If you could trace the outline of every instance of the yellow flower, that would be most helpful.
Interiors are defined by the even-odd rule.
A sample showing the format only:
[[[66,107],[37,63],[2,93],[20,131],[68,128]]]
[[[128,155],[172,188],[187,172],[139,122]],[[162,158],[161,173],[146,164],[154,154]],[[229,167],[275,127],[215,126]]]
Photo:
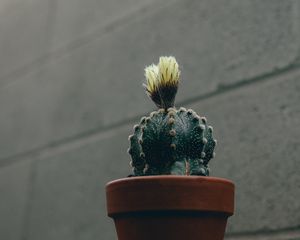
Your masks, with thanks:
[[[145,83],[144,86],[146,89],[147,93],[154,102],[159,107],[165,108],[170,107],[174,104],[175,95],[176,95],[179,82],[180,72],[178,64],[175,58],[171,56],[167,57],[163,56],[159,58],[158,65],[153,64],[145,68],[146,85]]]
[[[147,82],[147,84],[145,86],[147,90],[149,93],[153,92],[157,90],[159,81],[158,78],[158,67],[155,65],[153,64],[145,68],[145,75]]]
[[[160,75],[159,81],[160,85],[178,85],[180,73],[177,61],[176,60],[174,57],[170,56],[171,57],[160,57],[158,65],[159,77]]]

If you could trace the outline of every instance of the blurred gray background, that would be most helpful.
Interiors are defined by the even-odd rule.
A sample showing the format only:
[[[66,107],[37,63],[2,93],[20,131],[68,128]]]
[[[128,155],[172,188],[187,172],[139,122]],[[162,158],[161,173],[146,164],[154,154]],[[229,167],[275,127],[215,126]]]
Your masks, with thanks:
[[[218,140],[217,157],[211,163],[212,175],[232,179],[236,185],[236,212],[229,222],[226,239],[247,240],[300,240],[300,158],[300,1],[260,0],[163,0],[0,0],[0,240],[116,240],[113,222],[106,217],[104,187],[108,181],[126,176],[130,172],[127,137],[132,131],[132,126],[144,115],[155,109],[154,104],[148,100],[141,85],[144,80],[144,67],[158,60],[161,55],[175,55],[181,67],[182,81],[178,94],[176,106],[192,108],[206,117],[215,130],[215,136]]]

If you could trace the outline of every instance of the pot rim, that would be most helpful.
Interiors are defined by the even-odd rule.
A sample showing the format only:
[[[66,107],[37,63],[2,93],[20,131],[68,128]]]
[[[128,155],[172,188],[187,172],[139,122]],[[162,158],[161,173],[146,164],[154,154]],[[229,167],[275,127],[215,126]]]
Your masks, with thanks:
[[[184,175],[153,175],[149,176],[145,176],[127,177],[114,180],[111,181],[106,184],[106,188],[108,186],[116,183],[130,181],[131,183],[131,179],[135,179],[137,181],[142,181],[146,179],[153,179],[151,180],[160,179],[183,179],[181,178],[188,179],[200,179],[205,180],[209,179],[218,182],[224,182],[232,184],[234,187],[234,185],[233,181],[224,178],[207,176],[200,176],[188,175],[190,176]]]
[[[153,176],[131,177],[114,180],[106,184],[107,211],[109,216],[114,217],[114,216],[127,213],[175,211],[186,212],[207,212],[222,213],[228,216],[232,215],[234,211],[234,183],[227,179],[215,177],[168,175],[161,175],[157,176]]]

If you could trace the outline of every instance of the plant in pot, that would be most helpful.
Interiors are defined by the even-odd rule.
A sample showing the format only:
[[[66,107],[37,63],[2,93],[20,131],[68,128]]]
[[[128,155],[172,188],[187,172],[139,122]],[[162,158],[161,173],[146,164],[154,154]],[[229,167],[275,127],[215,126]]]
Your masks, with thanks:
[[[213,128],[207,124],[206,118],[198,116],[192,109],[174,108],[174,102],[178,87],[180,74],[178,65],[174,57],[160,57],[158,65],[153,64],[145,68],[146,83],[145,88],[147,93],[159,109],[153,112],[147,117],[143,117],[139,123],[133,127],[133,134],[129,136],[130,146],[128,151],[132,158],[131,165],[133,169],[132,173],[129,177],[109,182],[106,187],[107,207],[108,215],[114,219],[117,233],[119,240],[180,240],[184,239],[193,240],[223,240],[225,231],[227,218],[233,214],[234,204],[234,185],[231,181],[221,178],[209,177],[209,171],[208,162],[215,156],[214,149],[217,143],[213,136]]]

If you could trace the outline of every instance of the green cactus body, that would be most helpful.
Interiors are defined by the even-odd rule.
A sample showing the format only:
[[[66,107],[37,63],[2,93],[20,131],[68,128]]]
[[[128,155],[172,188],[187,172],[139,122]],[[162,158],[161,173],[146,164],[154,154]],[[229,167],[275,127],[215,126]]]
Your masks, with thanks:
[[[182,108],[178,110],[174,108],[170,108],[166,110],[162,109],[151,113],[149,117],[143,117],[138,125],[134,125],[134,134],[129,136],[130,144],[129,152],[132,158],[132,164],[134,176],[169,174],[178,175],[201,175],[205,176],[209,175],[208,161],[213,158],[216,142],[212,136],[212,127],[208,126],[204,117],[200,118],[193,110]]]
[[[156,66],[151,65],[155,69],[151,73],[150,77],[162,77],[163,84],[155,83],[156,79],[150,80],[154,82],[147,83],[153,88],[147,89],[148,94],[158,107],[164,107],[151,113],[149,117],[143,117],[138,125],[134,125],[134,134],[129,136],[130,146],[128,151],[132,158],[131,165],[133,168],[133,176],[160,175],[194,175],[209,176],[209,170],[208,163],[214,156],[214,150],[216,143],[212,136],[213,128],[207,125],[206,117],[200,117],[192,110],[183,108],[177,109],[173,107],[178,83],[173,78],[169,83],[163,75],[156,76]],[[162,67],[166,73],[165,75],[171,78],[175,74],[168,72],[168,66],[164,62]],[[176,71],[178,79],[180,73],[174,64],[169,58],[170,63]]]

